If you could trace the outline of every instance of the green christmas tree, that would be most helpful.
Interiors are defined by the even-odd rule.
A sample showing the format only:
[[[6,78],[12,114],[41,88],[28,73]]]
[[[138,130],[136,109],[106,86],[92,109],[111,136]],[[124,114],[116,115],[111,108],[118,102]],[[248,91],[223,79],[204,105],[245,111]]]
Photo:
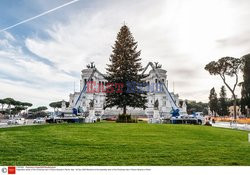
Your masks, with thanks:
[[[140,90],[142,88],[137,85],[145,86],[145,82],[143,80],[146,76],[139,74],[143,69],[140,61],[141,61],[140,55],[142,51],[137,51],[137,42],[135,42],[134,38],[128,27],[125,25],[123,25],[118,33],[117,38],[113,47],[112,46],[113,50],[109,60],[110,60],[110,64],[107,65],[107,75],[106,79],[110,82],[106,97],[106,104],[105,108],[110,107],[115,107],[123,109],[123,114],[126,114],[126,110],[128,106],[131,107],[146,108],[146,103],[147,101],[145,92],[142,93]],[[131,84],[133,87],[133,91],[128,91],[131,90]]]

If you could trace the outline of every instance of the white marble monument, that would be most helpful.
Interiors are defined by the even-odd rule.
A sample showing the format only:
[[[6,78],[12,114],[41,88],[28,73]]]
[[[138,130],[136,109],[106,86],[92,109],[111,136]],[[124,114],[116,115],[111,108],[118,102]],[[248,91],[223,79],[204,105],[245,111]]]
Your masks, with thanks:
[[[146,105],[147,107],[146,109],[127,107],[127,113],[133,115],[141,117],[142,116],[152,118],[157,118],[157,116],[161,114],[162,117],[170,117],[172,108],[168,99],[165,93],[159,91],[160,87],[155,85],[160,81],[164,83],[168,88],[167,74],[166,76],[167,71],[158,67],[156,70],[160,76],[158,79],[154,71],[149,71],[148,75],[145,79],[149,86],[155,90],[147,93],[147,99],[148,101]],[[102,116],[102,118],[111,116],[115,116],[122,113],[122,109],[117,108],[115,107],[111,108],[103,109],[105,102],[106,93],[102,92],[88,93],[84,94],[80,100],[80,105],[85,113],[86,112],[93,113],[90,107],[90,103],[93,99],[94,102],[93,109],[95,111],[95,115]],[[80,90],[82,90],[84,86],[87,82],[91,74],[92,74],[93,68],[89,67],[82,70],[81,78],[80,83]],[[94,82],[94,86],[102,85],[106,85],[107,81],[101,73],[95,72],[93,78],[90,80]],[[70,111],[73,108],[76,101],[80,94],[80,92],[75,92],[69,95],[69,106],[66,110]],[[186,105],[184,101],[180,107],[180,114],[186,114]],[[178,94],[174,94],[173,91],[171,94],[177,105],[179,105],[179,98]],[[154,103],[158,100],[158,112],[154,111]]]

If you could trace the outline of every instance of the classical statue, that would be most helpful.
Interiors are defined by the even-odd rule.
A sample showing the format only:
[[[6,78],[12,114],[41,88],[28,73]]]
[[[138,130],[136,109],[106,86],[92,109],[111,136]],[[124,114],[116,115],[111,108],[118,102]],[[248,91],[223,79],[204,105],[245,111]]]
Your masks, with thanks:
[[[94,108],[94,100],[91,100],[89,104],[91,110],[92,109]]]
[[[90,68],[95,68],[94,62],[91,62]]]
[[[95,68],[94,62],[92,62],[86,66],[88,69],[93,68]]]
[[[154,103],[154,109],[158,110],[159,105],[158,98]]]
[[[162,68],[162,65],[159,64],[159,62],[155,62],[154,61],[156,70],[158,68]]]

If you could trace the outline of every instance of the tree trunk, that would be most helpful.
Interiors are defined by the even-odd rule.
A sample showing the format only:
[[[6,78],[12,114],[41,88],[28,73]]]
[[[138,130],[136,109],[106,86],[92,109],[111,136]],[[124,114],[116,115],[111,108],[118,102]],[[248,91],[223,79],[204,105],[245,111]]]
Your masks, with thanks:
[[[250,110],[247,106],[246,113],[246,117],[249,117],[250,111]]]
[[[125,116],[126,112],[126,106],[124,106],[123,109],[123,113]]]
[[[14,118],[12,118],[11,109],[11,105],[9,103],[8,107],[9,111],[9,118],[12,119]]]
[[[237,100],[235,94],[233,94],[234,101],[233,106],[234,104],[234,120],[238,119],[237,118],[236,111],[236,105],[237,101],[235,100]]]

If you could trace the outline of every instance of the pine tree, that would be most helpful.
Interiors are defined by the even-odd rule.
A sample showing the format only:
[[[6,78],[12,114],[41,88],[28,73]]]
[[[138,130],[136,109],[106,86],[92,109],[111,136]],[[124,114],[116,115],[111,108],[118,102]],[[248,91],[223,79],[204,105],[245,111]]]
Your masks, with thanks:
[[[245,107],[246,105],[249,111],[250,105],[250,54],[247,55],[243,56],[243,70],[242,68],[243,75],[243,79],[241,95],[242,96],[241,100],[242,112],[246,114],[247,111],[245,111]]]
[[[211,111],[212,111],[214,115],[215,117],[217,112],[218,114],[218,102],[217,93],[216,93],[214,88],[213,87],[210,91],[209,100],[209,106]]]
[[[234,118],[236,121],[237,115],[236,106],[237,101],[237,97],[235,92],[236,90],[236,88],[239,82],[239,72],[241,68],[242,64],[242,60],[238,58],[230,57],[226,56],[228,57],[223,57],[221,58],[217,61],[212,61],[208,64],[205,66],[205,70],[206,70],[212,75],[219,75],[223,81],[223,82],[231,93],[234,101],[233,108],[234,106]],[[232,87],[226,79],[226,77],[235,78],[235,80],[233,85]]]
[[[140,58],[141,51],[137,51],[137,43],[134,39],[129,29],[126,25],[123,25],[118,33],[117,38],[113,47],[112,46],[113,50],[109,60],[112,64],[108,64],[106,80],[107,79],[109,83],[109,90],[114,90],[114,92],[107,92],[106,99],[106,104],[105,108],[110,107],[115,107],[123,109],[123,114],[127,114],[126,113],[127,106],[133,107],[144,108],[145,110],[147,101],[146,97],[146,93],[139,93],[139,86],[134,86],[134,91],[130,93],[127,92],[130,83],[134,83],[144,85],[145,83],[142,79],[146,77],[138,73],[143,70],[141,63],[141,58]],[[118,89],[121,88],[122,92]],[[123,87],[120,87],[122,83]]]
[[[221,88],[219,102],[219,109],[218,114],[221,116],[225,116],[229,114],[227,102],[226,91],[225,86],[222,86]]]

